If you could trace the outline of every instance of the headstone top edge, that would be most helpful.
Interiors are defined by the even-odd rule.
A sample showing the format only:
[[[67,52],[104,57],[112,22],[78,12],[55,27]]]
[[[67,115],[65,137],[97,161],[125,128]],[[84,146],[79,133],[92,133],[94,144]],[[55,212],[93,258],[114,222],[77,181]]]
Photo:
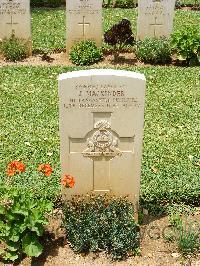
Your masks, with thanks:
[[[66,73],[63,73],[59,75],[58,80],[61,81],[72,78],[86,77],[97,76],[115,76],[132,78],[141,80],[146,81],[145,75],[137,72],[123,70],[105,69],[93,69],[91,70],[86,70],[74,71]]]

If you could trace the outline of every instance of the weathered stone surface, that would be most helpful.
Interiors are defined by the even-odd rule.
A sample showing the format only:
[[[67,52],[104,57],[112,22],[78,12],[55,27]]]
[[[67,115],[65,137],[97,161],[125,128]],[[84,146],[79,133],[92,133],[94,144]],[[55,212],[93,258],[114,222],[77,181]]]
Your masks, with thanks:
[[[67,18],[66,27],[66,34],[67,42],[66,49],[68,53],[73,44],[82,40],[94,40],[97,46],[101,46],[102,42],[102,0],[66,0],[66,20]]]
[[[71,189],[64,189],[63,194],[65,198],[69,198],[75,194],[85,194],[89,192],[93,192],[98,194],[107,193],[118,195],[129,195],[131,201],[137,206],[139,197],[142,148],[144,113],[145,87],[145,77],[141,74],[128,71],[114,70],[97,70],[76,71],[59,75],[60,125],[61,151],[61,168],[62,176],[69,174],[75,177],[75,186]]]
[[[134,40],[132,31],[131,27],[131,23],[130,21],[126,19],[122,19],[120,22],[112,26],[112,28],[107,31],[104,35],[104,38],[105,42],[111,45],[122,44],[133,44]]]
[[[10,38],[13,33],[17,38],[19,38],[27,42],[30,51],[31,53],[31,35],[30,4],[30,0],[0,0],[0,39],[2,40],[6,38]]]
[[[138,11],[137,32],[137,39],[142,40],[146,37],[151,37],[155,38],[164,37],[169,37],[172,32],[173,26],[173,21],[175,4],[175,0],[139,0],[138,3]]]

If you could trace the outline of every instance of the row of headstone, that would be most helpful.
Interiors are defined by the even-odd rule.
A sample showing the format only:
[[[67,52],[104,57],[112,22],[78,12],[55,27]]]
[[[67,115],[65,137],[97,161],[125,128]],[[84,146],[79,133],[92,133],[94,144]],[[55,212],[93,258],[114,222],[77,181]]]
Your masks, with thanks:
[[[67,52],[75,42],[88,39],[94,40],[99,47],[102,41],[102,0],[67,0]],[[173,19],[175,4],[175,0],[138,0],[138,10],[137,33],[137,39],[142,40],[146,37],[151,37],[155,38],[164,37],[169,37],[172,32],[173,26]]]
[[[67,15],[66,20],[67,28],[66,32],[67,38],[67,52],[71,48],[74,43],[86,39],[94,40],[99,47],[102,42],[102,0],[66,0]],[[142,40],[146,37],[160,37],[162,36],[169,37],[172,31],[173,25],[173,16],[175,4],[175,0],[139,0],[138,3],[137,39]],[[17,37],[26,41],[31,51],[31,27],[30,4],[30,0],[0,0],[0,39],[8,38],[13,34]]]

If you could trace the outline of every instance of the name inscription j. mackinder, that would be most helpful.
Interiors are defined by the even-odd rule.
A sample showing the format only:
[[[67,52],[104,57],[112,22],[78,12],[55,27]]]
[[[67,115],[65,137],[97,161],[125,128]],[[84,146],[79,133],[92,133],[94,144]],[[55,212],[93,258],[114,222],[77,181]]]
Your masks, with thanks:
[[[136,97],[127,96],[126,93],[125,86],[115,86],[107,84],[108,85],[80,85],[76,86],[76,95],[72,95],[74,96],[70,98],[67,98],[65,104],[64,102],[64,107],[67,109],[80,108],[139,108],[141,105]]]

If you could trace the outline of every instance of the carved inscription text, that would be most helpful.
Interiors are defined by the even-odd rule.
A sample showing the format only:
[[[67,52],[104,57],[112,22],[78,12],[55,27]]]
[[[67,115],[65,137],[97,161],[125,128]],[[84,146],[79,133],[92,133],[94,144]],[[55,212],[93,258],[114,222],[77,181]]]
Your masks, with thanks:
[[[111,84],[106,84],[104,85],[77,85],[76,88],[76,93],[75,97],[66,99],[66,101],[64,105],[64,107],[68,109],[75,108],[138,108],[142,106],[136,97],[131,97],[126,94],[126,87],[125,85],[119,86],[114,86]]]
[[[6,15],[4,14],[11,15],[19,15],[17,14],[21,15],[25,14],[27,10],[26,10],[20,1],[14,1],[16,2],[10,1],[5,1],[0,3],[0,15]]]

